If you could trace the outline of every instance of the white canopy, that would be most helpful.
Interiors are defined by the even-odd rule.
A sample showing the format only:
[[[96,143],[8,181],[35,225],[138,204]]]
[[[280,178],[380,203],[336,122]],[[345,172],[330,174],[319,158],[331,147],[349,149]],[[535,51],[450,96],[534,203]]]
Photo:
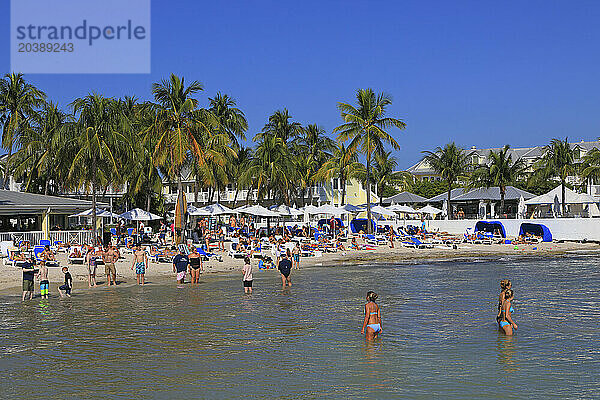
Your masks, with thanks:
[[[314,205],[309,204],[301,209],[302,212],[303,210],[303,213],[311,215],[315,215],[320,213],[318,207],[312,206]]]
[[[325,204],[317,208],[318,212],[318,214],[337,215],[345,214],[349,213],[345,209],[339,208],[329,204]]]
[[[276,212],[282,216],[299,216],[305,214],[301,211],[283,204],[282,205],[270,207],[270,210]]]
[[[187,208],[190,215],[218,215],[229,214],[234,213],[234,211],[218,203],[208,205],[204,207],[191,211]]]
[[[419,212],[409,206],[403,205],[394,205],[387,207],[387,211],[388,210],[401,213],[417,213]]]
[[[263,217],[276,217],[280,216],[280,214],[276,212],[269,210],[266,208],[259,205],[254,205],[245,208],[242,210],[238,211],[238,212],[251,215]]]
[[[158,220],[163,218],[144,210],[137,208],[131,210],[117,216],[124,219],[136,221]]]
[[[242,211],[252,206],[248,205],[244,205],[242,206],[241,206],[232,210],[234,211],[232,212],[237,213],[242,213]]]
[[[357,206],[349,204],[347,204],[343,206],[339,208],[341,208],[349,212],[350,213],[356,213],[364,210],[364,207]]]
[[[442,212],[442,210],[436,208],[430,205],[428,205],[418,210],[419,213],[423,213],[432,215],[436,215]]]
[[[119,218],[119,215],[112,213],[109,211],[103,209],[97,208],[96,211],[96,217],[107,218]],[[92,208],[81,212],[77,214],[71,215],[68,217],[93,217],[93,210]]]
[[[525,201],[525,205],[553,205],[555,201],[555,197],[557,197],[560,204],[564,203],[563,202],[562,195],[562,191],[561,184],[548,193],[541,195]],[[586,204],[595,203],[596,201],[593,196],[587,194],[583,194],[577,193],[565,186],[565,194],[566,204]]]

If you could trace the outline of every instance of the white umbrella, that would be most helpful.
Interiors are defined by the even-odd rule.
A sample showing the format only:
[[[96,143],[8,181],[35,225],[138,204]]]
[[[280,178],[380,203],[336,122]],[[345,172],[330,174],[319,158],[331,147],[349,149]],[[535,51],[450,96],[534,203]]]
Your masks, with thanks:
[[[282,216],[299,216],[305,214],[301,211],[283,204],[282,205],[269,207],[271,208],[269,209],[276,212]]]
[[[112,213],[109,211],[97,208],[96,211],[96,217],[107,218],[117,218],[120,217],[116,214]],[[88,209],[77,214],[71,215],[68,217],[93,217],[93,209]]]
[[[316,207],[312,205],[308,205],[300,209],[304,212],[303,213],[311,215],[319,214],[320,213],[318,207]]]
[[[445,219],[448,219],[448,203],[447,199],[444,199],[443,204],[442,210],[442,214]]]
[[[402,213],[407,213],[409,214],[414,213],[418,213],[418,211],[409,206],[403,205],[393,205],[385,208],[388,209],[386,210]]]
[[[519,199],[518,208],[518,218],[524,218],[525,216],[526,206],[525,201],[523,196],[521,195]]]
[[[280,214],[276,212],[269,210],[266,208],[259,205],[254,205],[243,209],[244,210],[238,211],[241,213],[248,214],[261,217],[276,217],[280,216]]]
[[[337,215],[346,214],[349,212],[345,210],[334,206],[329,204],[325,204],[317,208],[318,214]]]
[[[195,210],[194,212],[188,210],[190,215],[217,215],[230,214],[234,213],[234,211],[218,203],[215,203]]]
[[[234,211],[232,212],[237,213],[242,213],[243,211],[244,210],[252,206],[248,205],[244,205],[242,206],[241,206],[232,210]]]
[[[374,213],[384,216],[396,216],[395,212],[387,209],[379,205],[375,205],[377,206],[371,207],[371,212]]]
[[[436,215],[442,212],[442,210],[436,208],[430,205],[428,205],[418,210],[419,213],[423,213],[432,215]]]
[[[141,221],[158,220],[163,218],[144,210],[136,208],[119,215],[118,217],[129,220],[137,221]]]
[[[364,210],[364,208],[362,207],[349,204],[347,204],[341,207],[341,208],[349,212],[350,213],[356,213]]]

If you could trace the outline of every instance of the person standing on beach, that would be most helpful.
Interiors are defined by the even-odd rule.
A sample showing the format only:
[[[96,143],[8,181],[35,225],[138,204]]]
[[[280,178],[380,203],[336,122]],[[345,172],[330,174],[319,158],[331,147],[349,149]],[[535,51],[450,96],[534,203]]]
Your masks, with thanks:
[[[142,250],[140,245],[138,244],[134,253],[133,262],[131,269],[133,270],[135,266],[137,283],[139,285],[145,285],[145,273],[148,267],[148,260],[146,252]]]
[[[97,268],[96,261],[98,257],[95,253],[95,248],[89,245],[88,250],[86,257],[86,261],[88,268],[88,284],[89,288],[96,286],[96,270]]]
[[[176,278],[178,283],[183,284],[185,280],[186,272],[188,268],[189,264],[189,258],[184,252],[183,246],[180,246],[179,250],[179,254],[176,255],[173,259],[173,272],[177,273]]]
[[[278,265],[278,269],[281,274],[283,288],[287,284],[290,288],[292,285],[290,275],[291,274],[292,264],[289,259],[291,255],[289,250],[288,250],[282,254],[282,258]]]
[[[378,296],[374,291],[368,291],[366,297],[367,302],[365,306],[365,315],[361,332],[361,334],[366,334],[366,339],[369,340],[376,338],[378,334],[382,332],[381,315],[379,307],[376,303]]]
[[[301,252],[300,244],[297,241],[293,249],[292,250],[293,264],[293,268],[295,269],[299,269],[300,258]]]
[[[244,265],[242,269],[243,278],[243,282],[244,292],[248,294],[249,293],[251,294],[253,289],[252,286],[253,286],[253,282],[252,267],[251,262],[249,257],[245,257],[244,260]]]
[[[105,246],[102,255],[103,260],[105,264],[105,272],[107,280],[107,286],[116,285],[116,263],[120,256],[118,250],[113,246]]]
[[[26,297],[28,297],[30,301],[33,297],[34,287],[34,280],[35,276],[38,271],[35,268],[35,260],[31,257],[25,261],[22,267],[23,275],[23,288],[22,301],[25,301]]]

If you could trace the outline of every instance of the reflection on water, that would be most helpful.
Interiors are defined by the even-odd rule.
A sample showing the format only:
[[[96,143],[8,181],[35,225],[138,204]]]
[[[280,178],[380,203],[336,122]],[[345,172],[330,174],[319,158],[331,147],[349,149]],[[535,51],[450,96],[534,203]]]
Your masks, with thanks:
[[[595,258],[577,257],[549,260],[454,261],[412,265],[390,265],[327,267],[301,270],[294,275],[294,287],[282,289],[279,277],[273,270],[256,273],[254,294],[244,295],[238,276],[204,278],[200,285],[153,284],[142,287],[101,288],[86,295],[75,292],[73,299],[34,300],[21,305],[17,295],[0,299],[0,392],[4,398],[42,398],[50,396],[93,399],[152,398],[379,398],[548,398],[595,398],[600,391],[597,375],[600,360],[598,320],[600,264]],[[495,320],[499,279],[511,277],[516,294],[514,319],[520,326],[514,338],[499,334]],[[365,292],[372,289],[378,292],[384,329],[379,338],[369,343],[360,335]]]

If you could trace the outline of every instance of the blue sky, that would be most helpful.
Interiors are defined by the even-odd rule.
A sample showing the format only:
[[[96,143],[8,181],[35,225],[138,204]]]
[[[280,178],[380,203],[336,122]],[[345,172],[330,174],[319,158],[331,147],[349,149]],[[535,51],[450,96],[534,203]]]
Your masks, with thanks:
[[[294,119],[304,124],[317,123],[329,132],[341,122],[336,102],[353,102],[356,89],[368,87],[391,94],[394,100],[388,115],[403,119],[407,124],[407,130],[393,132],[402,149],[394,153],[403,169],[420,159],[422,151],[452,141],[466,147],[498,147],[508,143],[515,147],[544,144],[554,137],[568,137],[572,140],[593,140],[600,135],[598,112],[600,105],[600,1],[511,1],[499,3],[475,1],[301,1],[243,1],[213,2],[180,0],[175,2],[152,1],[152,72],[148,75],[27,75],[28,79],[45,91],[52,99],[65,106],[75,98],[94,91],[110,96],[134,95],[141,99],[151,99],[150,84],[174,73],[203,83],[206,91],[199,97],[203,104],[218,91],[232,95],[249,120],[249,138],[258,132],[275,109],[288,108]],[[9,72],[9,8],[7,0],[0,1],[0,33],[0,73]]]

